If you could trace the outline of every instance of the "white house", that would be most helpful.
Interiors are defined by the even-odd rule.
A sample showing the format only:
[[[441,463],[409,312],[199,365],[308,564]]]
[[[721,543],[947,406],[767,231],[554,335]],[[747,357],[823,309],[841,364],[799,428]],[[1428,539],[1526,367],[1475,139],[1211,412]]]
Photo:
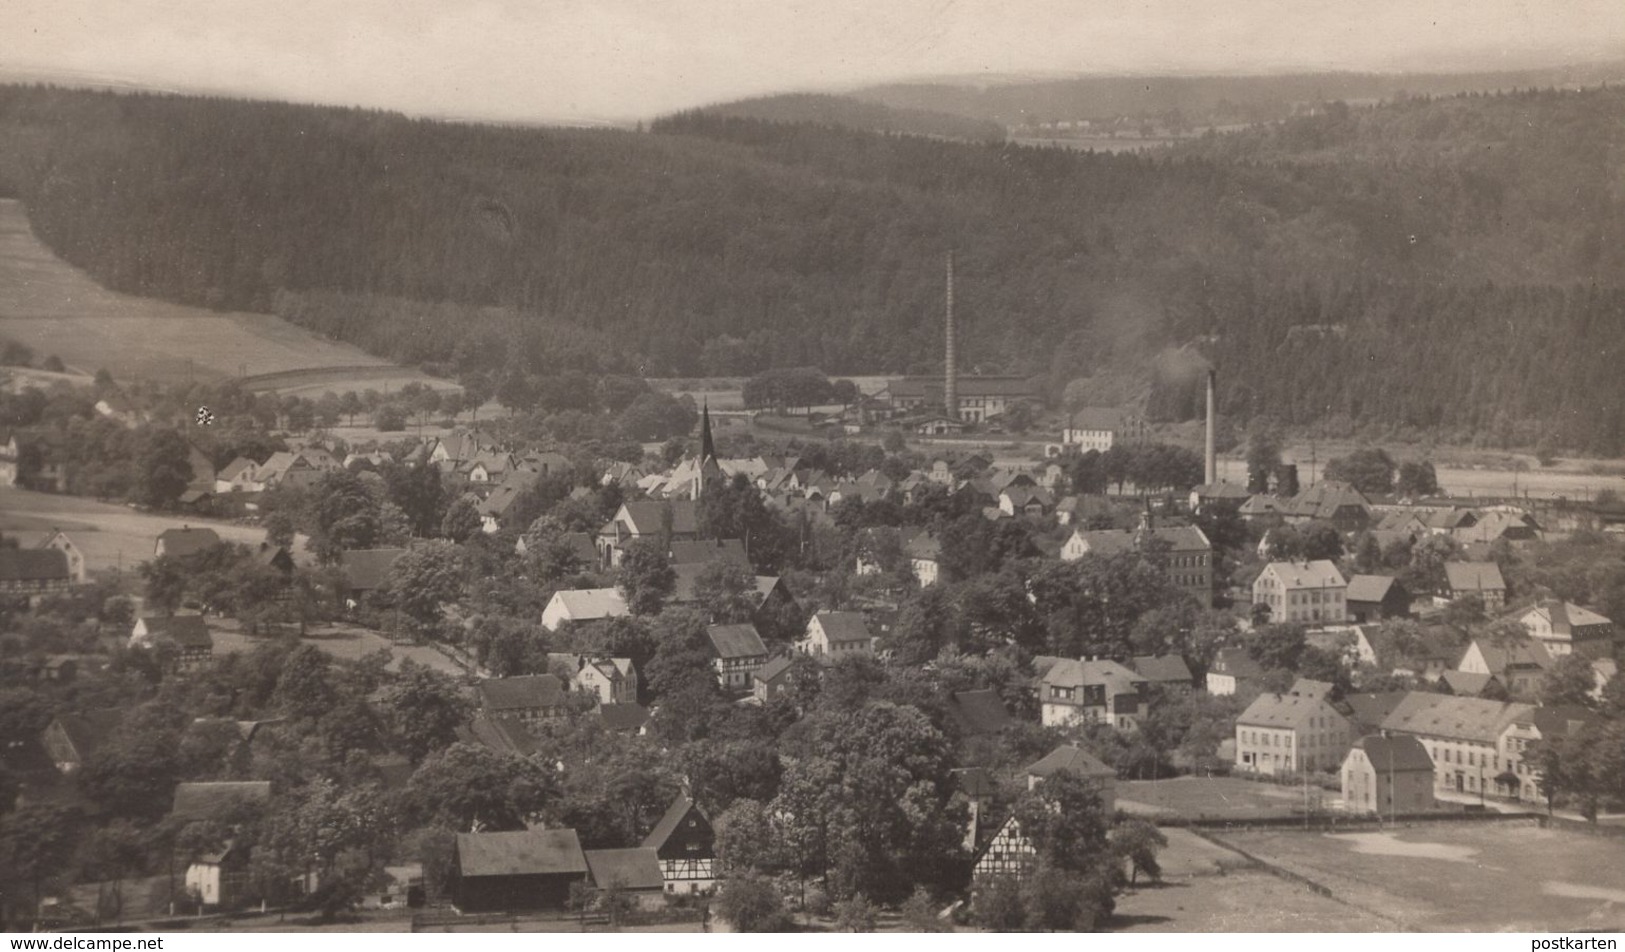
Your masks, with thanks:
[[[629,609],[624,598],[617,588],[596,588],[598,589],[564,590],[555,592],[542,612],[542,624],[548,631],[555,631],[565,621],[588,621],[628,615]]]
[[[1346,592],[1348,583],[1335,564],[1327,559],[1305,562],[1270,562],[1253,584],[1252,605],[1266,605],[1270,612],[1270,620],[1275,623],[1292,622],[1308,624],[1347,622]]]
[[[1342,764],[1354,733],[1352,723],[1333,707],[1320,684],[1301,680],[1286,694],[1263,693],[1237,718],[1235,736],[1236,745],[1235,765],[1237,769],[1265,774],[1293,773],[1335,768]]]
[[[817,612],[808,622],[804,636],[795,645],[798,652],[817,658],[834,659],[856,654],[872,654],[874,640],[861,612]]]

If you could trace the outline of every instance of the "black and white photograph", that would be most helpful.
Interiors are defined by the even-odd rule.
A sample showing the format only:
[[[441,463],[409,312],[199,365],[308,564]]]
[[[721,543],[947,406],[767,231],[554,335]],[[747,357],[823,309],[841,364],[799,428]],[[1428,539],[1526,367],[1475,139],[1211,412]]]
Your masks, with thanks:
[[[1262,952],[1304,932],[1352,949],[1348,933],[1510,934],[1504,949],[1613,949],[1625,923],[1625,240],[1625,11],[1617,0],[681,0],[6,0],[0,4],[0,927],[15,949],[196,950],[293,938],[330,949],[370,933],[416,933],[442,948],[481,934],[607,935],[744,933],[1101,933],[1164,950],[1188,934],[1243,933]]]

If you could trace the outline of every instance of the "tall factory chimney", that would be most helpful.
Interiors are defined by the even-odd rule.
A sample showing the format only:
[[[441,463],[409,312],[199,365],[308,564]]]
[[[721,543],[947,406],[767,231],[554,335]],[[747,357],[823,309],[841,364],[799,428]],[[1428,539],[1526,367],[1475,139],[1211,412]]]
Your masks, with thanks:
[[[1211,487],[1217,483],[1215,428],[1216,424],[1216,371],[1210,368],[1207,374],[1206,397],[1205,458],[1205,482]]]
[[[960,419],[957,398],[956,349],[954,314],[954,254],[951,249],[947,254],[946,265],[945,357],[945,371],[943,391],[945,415],[950,419],[955,420]]]

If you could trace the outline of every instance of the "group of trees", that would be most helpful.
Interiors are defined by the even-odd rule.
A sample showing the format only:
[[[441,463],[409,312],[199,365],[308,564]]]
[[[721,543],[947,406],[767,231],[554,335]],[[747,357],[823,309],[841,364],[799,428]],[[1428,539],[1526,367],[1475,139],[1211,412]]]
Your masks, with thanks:
[[[1072,458],[1067,467],[1073,493],[1103,495],[1109,486],[1115,486],[1120,493],[1126,484],[1132,484],[1143,493],[1186,491],[1202,482],[1204,475],[1204,462],[1200,454],[1189,448],[1161,443],[1116,443],[1104,452],[1091,449]]]
[[[747,380],[742,389],[742,401],[746,407],[755,409],[770,408],[781,414],[794,407],[807,407],[836,403],[848,405],[858,397],[858,389],[852,381],[843,379],[832,381],[821,371],[810,367],[765,370]]]

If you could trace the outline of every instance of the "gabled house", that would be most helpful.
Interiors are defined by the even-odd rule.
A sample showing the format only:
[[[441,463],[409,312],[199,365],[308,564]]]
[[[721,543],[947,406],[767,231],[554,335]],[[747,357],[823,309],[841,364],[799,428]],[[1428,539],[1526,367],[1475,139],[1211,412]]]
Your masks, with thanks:
[[[1075,530],[1062,547],[1060,556],[1063,561],[1077,561],[1086,555],[1111,556],[1132,552],[1143,554],[1165,574],[1170,582],[1206,606],[1211,603],[1213,586],[1212,545],[1199,527],[1191,526],[1152,527],[1143,519],[1138,530]]]
[[[1125,416],[1121,410],[1104,408],[1082,408],[1068,415],[1067,425],[1062,430],[1062,446],[1075,448],[1078,453],[1093,451],[1104,453],[1111,449],[1120,433],[1126,428]]]
[[[1435,767],[1435,788],[1459,793],[1490,794],[1507,761],[1501,749],[1501,738],[1508,724],[1529,716],[1533,710],[1531,706],[1421,692],[1409,692],[1383,721],[1382,730],[1390,735],[1409,734],[1421,741]]]
[[[1285,694],[1263,693],[1236,719],[1236,769],[1269,775],[1331,769],[1341,765],[1353,736],[1352,726],[1347,718],[1332,705],[1320,683],[1301,681]]]
[[[456,908],[463,913],[528,911],[542,909],[563,910],[570,899],[571,885],[588,881],[589,869],[577,835],[573,829],[531,830],[512,832],[457,833],[451,876],[451,895]]]
[[[725,691],[744,692],[751,689],[754,676],[768,661],[768,651],[754,624],[709,625],[707,632],[713,654],[713,664],[719,683]]]
[[[181,558],[199,553],[220,544],[222,540],[213,529],[184,526],[182,528],[165,530],[157,538],[154,549],[154,557],[162,557]]]
[[[0,548],[0,594],[25,596],[31,598],[67,590],[73,583],[68,553],[52,548],[22,549]],[[83,572],[82,557],[79,563]]]
[[[1398,580],[1389,576],[1369,575],[1352,575],[1348,581],[1345,595],[1348,620],[1356,624],[1379,621],[1390,618],[1403,618],[1410,614],[1411,595]]]
[[[612,519],[599,530],[597,542],[601,568],[614,568],[620,566],[624,547],[631,541],[642,538],[666,538],[668,549],[671,542],[698,540],[697,504],[692,500],[641,500],[623,504]]]
[[[1376,814],[1386,817],[1427,812],[1435,808],[1434,787],[1434,765],[1422,743],[1415,736],[1372,734],[1355,740],[1341,766],[1341,788],[1344,807],[1347,811],[1362,815]]]
[[[613,890],[640,910],[649,911],[663,910],[666,905],[663,875],[660,862],[655,850],[648,848],[620,848],[616,849],[584,850],[584,856],[593,886],[602,891]]]
[[[594,589],[564,590],[555,592],[544,608],[541,619],[543,627],[550,631],[556,631],[566,621],[591,621],[624,616],[630,613],[623,595],[617,588],[598,588]]]
[[[487,534],[493,534],[505,528],[524,528],[517,523],[515,504],[540,478],[537,474],[524,470],[513,470],[505,474],[483,498],[475,497],[475,507],[481,519],[481,530]]]
[[[573,679],[576,689],[592,695],[603,705],[616,704],[636,704],[639,691],[639,676],[630,658],[600,658],[583,661]]]
[[[690,895],[709,892],[715,884],[715,832],[709,820],[689,796],[684,792],[678,796],[642,842],[642,847],[655,851],[663,878],[665,892],[675,895]]]
[[[1470,595],[1477,595],[1482,601],[1486,612],[1498,612],[1506,605],[1507,587],[1497,563],[1486,561],[1482,562],[1445,562],[1446,586],[1445,597],[1451,601]]]
[[[1340,623],[1348,621],[1346,599],[1347,582],[1335,564],[1327,559],[1302,562],[1270,562],[1253,584],[1252,604],[1267,606],[1271,623],[1300,623],[1307,624]]]
[[[61,529],[55,529],[34,547],[38,550],[52,550],[62,553],[66,560],[68,579],[72,584],[83,584],[87,578],[86,564],[83,554],[71,539]]]
[[[1103,659],[1089,660],[1055,659],[1039,677],[1039,696],[1042,724],[1047,727],[1097,723],[1110,725],[1120,730],[1135,730],[1146,711],[1143,692],[1148,683],[1145,678],[1119,663]]]
[[[1131,659],[1128,666],[1145,681],[1175,693],[1189,693],[1195,686],[1195,680],[1191,671],[1184,658],[1177,655],[1164,655],[1160,656],[1137,656]]]
[[[1541,644],[1554,657],[1575,653],[1588,658],[1600,658],[1612,656],[1615,646],[1615,630],[1610,619],[1575,604],[1556,599],[1547,599],[1540,601],[1517,617],[1519,621],[1534,640]]]
[[[213,487],[215,492],[221,494],[262,492],[266,486],[259,478],[260,465],[251,458],[238,456],[216,473]]]
[[[128,647],[150,649],[167,644],[177,651],[177,665],[183,670],[193,668],[210,660],[213,652],[213,639],[201,615],[182,615],[169,617],[150,616],[137,619],[133,626]]]
[[[833,660],[851,655],[872,654],[874,639],[869,630],[863,614],[858,612],[826,612],[816,612],[808,622],[805,634],[794,646],[799,653],[823,660]]]
[[[937,583],[940,573],[941,543],[935,535],[925,532],[915,536],[905,544],[904,548],[914,575],[922,588]]]
[[[766,703],[776,699],[788,689],[797,661],[806,657],[798,654],[790,656],[779,656],[772,658],[762,665],[752,676],[751,690],[752,696],[757,702]]]
[[[1470,642],[1455,665],[1456,670],[1495,678],[1515,697],[1532,697],[1536,695],[1548,669],[1553,665],[1554,661],[1547,647],[1536,640],[1500,641],[1478,638]]]
[[[391,571],[395,562],[407,549],[397,547],[359,550],[345,550],[340,553],[338,566],[343,576],[347,602],[352,609],[361,598],[374,592],[387,590],[390,586]]]
[[[1372,520],[1372,508],[1368,499],[1351,485],[1330,481],[1323,481],[1282,502],[1281,515],[1288,524],[1295,524],[1313,521],[1331,522],[1340,532],[1357,532],[1368,528]]]
[[[549,674],[483,680],[476,686],[475,691],[481,714],[486,717],[511,717],[527,725],[567,717],[569,713],[568,691],[558,677]]]

